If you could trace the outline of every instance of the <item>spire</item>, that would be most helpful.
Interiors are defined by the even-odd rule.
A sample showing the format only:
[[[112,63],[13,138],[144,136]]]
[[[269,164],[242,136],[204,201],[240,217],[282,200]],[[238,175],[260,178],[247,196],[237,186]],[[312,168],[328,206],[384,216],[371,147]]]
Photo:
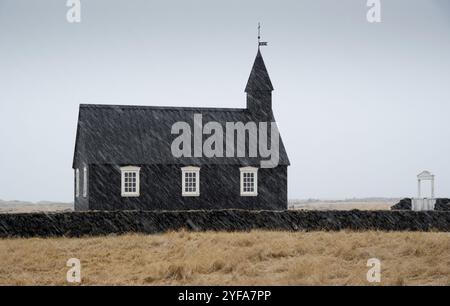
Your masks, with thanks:
[[[273,89],[265,64],[260,51],[260,46],[267,46],[267,42],[261,42],[261,26],[258,22],[258,51],[254,62],[253,67],[248,80],[245,90],[246,93],[257,91],[272,91]]]
[[[273,87],[268,73],[262,56],[258,45],[258,50],[251,72],[244,92],[261,91],[272,91]]]
[[[260,50],[260,46],[267,46],[267,42],[261,42],[260,24],[258,22],[258,51],[246,86],[245,91],[247,94],[247,110],[253,115],[255,119],[263,121],[270,121],[272,118],[272,95],[273,87],[268,73],[262,56]]]

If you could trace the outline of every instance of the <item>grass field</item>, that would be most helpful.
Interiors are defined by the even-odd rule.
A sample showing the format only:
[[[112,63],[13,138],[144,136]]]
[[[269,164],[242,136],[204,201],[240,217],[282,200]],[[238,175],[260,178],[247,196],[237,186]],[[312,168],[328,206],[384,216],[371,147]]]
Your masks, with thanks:
[[[337,285],[368,285],[366,278],[368,259],[374,257],[381,260],[381,284],[406,285],[430,284],[450,285],[450,234],[446,233],[370,232],[322,232],[300,233],[255,231],[247,233],[202,233],[176,232],[158,235],[129,235],[91,238],[0,239],[0,284],[66,284],[67,260],[73,257],[81,260],[82,284],[136,284],[151,285],[190,284],[213,285]]]

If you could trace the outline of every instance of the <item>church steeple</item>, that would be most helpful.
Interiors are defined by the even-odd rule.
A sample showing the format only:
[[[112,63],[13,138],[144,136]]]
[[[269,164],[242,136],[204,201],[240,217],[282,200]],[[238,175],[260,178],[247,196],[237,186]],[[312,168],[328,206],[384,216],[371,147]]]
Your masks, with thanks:
[[[258,46],[258,51],[251,71],[245,90],[246,94],[252,91],[273,91],[273,87],[268,73],[262,56]]]
[[[268,73],[262,56],[258,45],[258,50],[249,78],[245,90],[247,94],[247,109],[256,115],[261,119],[265,120],[269,120],[271,118],[272,110],[272,95],[273,87]]]

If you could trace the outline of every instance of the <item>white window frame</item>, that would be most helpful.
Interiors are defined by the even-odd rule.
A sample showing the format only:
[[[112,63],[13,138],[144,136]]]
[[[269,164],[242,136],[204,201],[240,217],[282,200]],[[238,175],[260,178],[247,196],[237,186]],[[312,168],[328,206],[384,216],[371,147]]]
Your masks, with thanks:
[[[188,166],[187,167],[183,167],[181,168],[182,172],[182,196],[188,197],[191,196],[199,196],[200,194],[200,167]],[[196,179],[195,180],[196,190],[192,192],[193,191],[186,191],[185,188],[186,173],[195,173],[196,175],[195,174]]]
[[[87,190],[88,186],[87,181],[87,166],[85,165],[83,169],[83,197],[87,197]]]
[[[241,167],[240,170],[240,195],[243,196],[257,196],[258,194],[258,168],[254,167]],[[250,173],[254,175],[253,186],[253,190],[252,192],[244,191],[244,173]]]
[[[140,195],[140,167],[132,166],[126,166],[120,168],[121,172],[121,196],[124,197],[139,197]],[[136,175],[136,190],[133,192],[125,191],[125,174],[128,173],[135,173]]]
[[[75,196],[78,197],[79,197],[79,193],[80,181],[79,170],[77,167],[75,170]]]

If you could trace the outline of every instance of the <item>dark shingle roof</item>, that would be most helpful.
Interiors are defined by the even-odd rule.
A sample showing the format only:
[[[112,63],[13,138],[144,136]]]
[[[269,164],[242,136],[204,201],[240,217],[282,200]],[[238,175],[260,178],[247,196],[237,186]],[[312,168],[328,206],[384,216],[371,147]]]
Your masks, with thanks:
[[[245,92],[256,91],[272,91],[273,87],[262,56],[260,50],[258,49],[257,55],[254,62],[245,90]]]
[[[224,164],[259,165],[260,158],[208,158],[204,157],[196,158],[174,158],[171,152],[171,143],[178,135],[171,135],[171,127],[175,122],[184,121],[193,126],[193,120],[194,114],[203,114],[203,125],[210,121],[219,122],[225,130],[225,122],[245,122],[253,121],[251,114],[247,109],[169,107],[131,106],[109,105],[80,105],[74,160],[74,168],[79,160],[91,164],[198,164]],[[280,137],[280,165],[288,165],[289,161],[283,144]],[[208,137],[203,136],[203,141]],[[224,143],[224,153],[226,147]]]

